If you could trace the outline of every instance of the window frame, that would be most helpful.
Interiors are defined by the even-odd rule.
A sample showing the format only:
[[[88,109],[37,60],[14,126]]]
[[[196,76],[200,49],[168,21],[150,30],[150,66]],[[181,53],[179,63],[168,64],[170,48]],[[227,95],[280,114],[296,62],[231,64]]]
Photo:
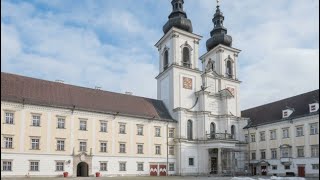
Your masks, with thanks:
[[[108,171],[108,162],[106,161],[100,161],[99,164],[99,170],[102,171]],[[105,166],[102,165],[105,164]],[[103,167],[104,167],[104,168],[103,169]]]
[[[119,171],[126,171],[126,162],[119,162]],[[125,168],[123,169],[122,170],[122,165],[125,165],[123,167]]]
[[[31,126],[36,127],[40,127],[41,121],[41,115],[39,114],[32,114],[32,117]]]
[[[40,170],[40,161],[31,160],[30,162],[29,160],[29,171],[35,172],[39,172]]]
[[[278,158],[277,153],[277,149],[271,149],[271,159],[277,159]]]
[[[64,161],[56,161],[56,166],[55,164],[56,170],[54,171],[63,171],[66,169],[64,168],[65,164]],[[62,163],[62,166],[61,165],[61,164],[59,166],[58,163],[61,163]],[[61,167],[63,168],[61,169],[57,168],[60,167]]]
[[[65,139],[57,139],[57,149],[55,150],[60,151],[65,151]]]
[[[13,160],[3,159],[1,159],[1,171],[12,171],[13,167]],[[6,162],[6,165],[5,164]],[[5,168],[6,167],[6,170]]]
[[[194,159],[196,158],[192,157],[189,157],[188,160],[188,166],[195,166],[195,162]],[[190,160],[191,160],[192,161],[190,161]],[[190,163],[191,162],[191,165]]]
[[[290,138],[290,128],[286,127],[288,128],[282,128],[282,135],[283,139]],[[285,133],[286,132],[288,133]]]
[[[161,137],[161,127],[155,127],[155,137]]]
[[[83,131],[87,131],[87,120],[80,120],[79,125],[79,130]]]
[[[304,130],[303,126],[296,126],[296,137],[300,137],[304,136]]]
[[[319,133],[318,130],[318,123],[310,123],[310,135],[315,135]]]
[[[119,143],[119,153],[126,153],[126,143]]]
[[[170,138],[174,138],[174,132],[175,128],[169,128],[168,137]]]
[[[100,121],[100,132],[102,132],[107,133],[108,131],[108,122],[106,121]]]
[[[5,111],[4,114],[5,118],[4,121],[5,119],[5,124],[9,124],[13,125],[14,123],[14,112],[10,111]],[[9,116],[9,114],[12,114],[12,116]]]
[[[137,162],[137,171],[144,171],[144,163],[142,162]],[[139,165],[143,165],[141,166],[139,168]],[[141,168],[141,169],[140,170],[140,168]]]
[[[119,123],[119,134],[126,134],[126,124],[124,123]]]
[[[13,149],[13,136],[3,136],[3,140],[4,146],[3,148],[6,149]],[[8,139],[11,139],[11,141],[8,141]]]
[[[305,157],[304,146],[298,146],[296,147],[297,149],[297,158]],[[301,152],[298,150],[302,150],[302,156],[300,153],[301,153]]]
[[[40,150],[40,138],[38,137],[31,137],[31,150]],[[37,140],[37,142],[33,142],[33,140]],[[35,146],[33,145],[36,144]]]
[[[100,152],[103,153],[107,153],[108,151],[108,142],[106,141],[100,141]]]
[[[169,146],[168,149],[169,149],[168,154],[171,155],[175,155],[174,150],[175,152],[175,150],[174,146]]]
[[[169,171],[175,171],[175,164],[173,163],[169,163],[169,169],[168,167]]]
[[[161,145],[155,145],[155,155],[161,155]]]
[[[277,130],[270,130],[270,140],[276,140],[277,138]]]
[[[57,119],[57,129],[65,129],[65,118],[59,117]]]
[[[319,145],[311,145],[310,152],[311,150],[311,157],[319,157]],[[315,150],[317,151],[314,151]]]
[[[260,133],[259,131],[260,137],[260,141],[266,141],[265,131],[261,131]],[[262,135],[263,135],[263,136],[262,137]]]
[[[79,151],[82,152],[87,152],[87,141],[80,141],[79,144]],[[84,151],[83,149],[84,146]]]
[[[144,134],[143,129],[144,129],[143,125],[137,125],[137,135],[139,136],[143,136]]]
[[[144,150],[143,145],[144,144],[139,143],[138,145],[137,143],[137,154],[143,154],[143,148]],[[140,147],[142,148],[139,148]]]

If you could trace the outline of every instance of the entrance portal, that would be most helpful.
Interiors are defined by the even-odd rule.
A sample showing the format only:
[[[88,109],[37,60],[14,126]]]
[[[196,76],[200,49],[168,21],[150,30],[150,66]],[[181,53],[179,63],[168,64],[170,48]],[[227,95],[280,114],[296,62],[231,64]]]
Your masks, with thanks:
[[[211,157],[211,170],[210,174],[217,174],[218,173],[217,164],[217,158],[215,157]]]
[[[89,172],[88,174],[89,169],[88,164],[84,162],[80,162],[77,166],[77,177],[88,177],[88,176]]]

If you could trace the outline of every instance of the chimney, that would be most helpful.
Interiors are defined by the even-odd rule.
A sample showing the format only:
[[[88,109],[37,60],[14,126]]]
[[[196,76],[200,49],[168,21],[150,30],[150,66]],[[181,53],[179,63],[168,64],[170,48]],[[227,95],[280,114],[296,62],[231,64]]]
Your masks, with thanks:
[[[64,81],[62,80],[57,79],[56,81],[55,79],[55,82],[60,83],[64,83]]]
[[[133,93],[131,92],[126,91],[125,94],[128,95],[133,95]]]
[[[96,91],[97,90],[101,90],[101,87],[99,86],[95,86]]]

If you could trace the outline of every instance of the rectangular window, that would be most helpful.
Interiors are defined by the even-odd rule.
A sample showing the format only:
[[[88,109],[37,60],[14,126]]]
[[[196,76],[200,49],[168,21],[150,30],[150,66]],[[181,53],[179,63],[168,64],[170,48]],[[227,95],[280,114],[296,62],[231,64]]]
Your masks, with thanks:
[[[174,155],[174,146],[169,146],[169,155]]]
[[[312,164],[312,169],[315,170],[319,170],[319,164]]]
[[[156,145],[155,148],[155,153],[156,155],[160,155],[161,153],[161,146],[160,145]]]
[[[40,139],[38,138],[32,138],[31,141],[31,149],[34,150],[39,150],[40,148],[39,147]]]
[[[137,147],[137,154],[143,154],[143,144],[138,144]]]
[[[314,124],[310,124],[310,135],[313,135],[318,134],[318,123],[312,123]]]
[[[87,151],[87,142],[81,141],[83,142],[80,142],[79,146],[80,144],[80,151],[85,152]]]
[[[174,138],[174,128],[170,128],[169,131],[169,138]]]
[[[14,113],[10,112],[6,112],[5,115],[5,123],[8,124],[13,124],[14,122]]]
[[[277,165],[272,165],[272,170],[277,170]]]
[[[281,151],[281,157],[286,158],[290,157],[291,153],[290,154],[291,148],[282,148]]]
[[[137,163],[137,171],[144,171],[144,167],[143,163]]]
[[[119,171],[126,171],[126,162],[120,162],[119,165]]]
[[[296,136],[299,137],[304,135],[303,130],[303,126],[298,126],[300,127],[296,127]]]
[[[63,118],[58,118],[57,123],[57,128],[60,129],[65,129],[65,119]]]
[[[119,133],[121,134],[125,134],[126,132],[126,128],[125,124],[120,124],[119,127]]]
[[[265,150],[261,150],[261,159],[266,159],[266,154]]]
[[[13,147],[13,138],[11,137],[4,137],[4,148],[8,149],[12,149]]]
[[[270,140],[276,140],[276,130],[271,130],[270,133]]]
[[[101,121],[100,124],[100,131],[103,132],[107,132],[107,122]]]
[[[160,135],[160,127],[156,127],[155,130],[155,137],[160,137],[161,133]]]
[[[271,159],[277,159],[277,149],[271,149]]]
[[[290,170],[290,165],[285,165],[284,168],[285,166],[285,170]]]
[[[319,157],[319,145],[314,145],[316,146],[311,146],[311,157]]]
[[[4,160],[2,162],[2,171],[12,171],[12,161]]]
[[[138,125],[137,128],[137,135],[138,135],[142,136],[143,134],[143,126],[142,125]]]
[[[245,137],[245,142],[248,143],[249,143],[249,136],[247,134],[243,137]]]
[[[85,120],[81,120],[80,123],[80,130],[87,130],[87,121]]]
[[[120,153],[126,153],[126,145],[122,143],[121,145],[120,143]]]
[[[301,147],[297,147],[297,157],[304,157],[304,148],[302,145]]]
[[[169,163],[169,171],[175,171],[174,163]]]
[[[40,115],[32,115],[32,126],[40,126]]]
[[[103,152],[107,152],[107,142],[101,142],[100,145],[100,151]]]
[[[255,142],[255,134],[251,134],[251,142]]]
[[[64,162],[60,161],[58,162],[56,162],[56,171],[64,171]]]
[[[252,160],[256,160],[256,153],[254,152],[252,152],[251,155]]]
[[[260,141],[265,141],[265,131],[261,132],[260,133]]]
[[[57,151],[64,151],[65,149],[65,141],[63,140],[57,140]]]
[[[100,162],[100,171],[107,171],[107,162]]]
[[[194,166],[194,158],[189,158],[189,166]]]
[[[289,128],[286,128],[282,129],[283,133],[283,138],[289,138]]]
[[[30,161],[30,171],[39,171],[39,161]]]

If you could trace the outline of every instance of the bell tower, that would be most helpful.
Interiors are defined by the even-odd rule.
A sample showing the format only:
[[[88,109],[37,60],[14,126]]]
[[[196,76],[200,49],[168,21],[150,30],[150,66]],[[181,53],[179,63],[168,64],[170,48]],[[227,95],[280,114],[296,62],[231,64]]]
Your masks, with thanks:
[[[191,20],[187,18],[187,13],[183,10],[184,0],[172,0],[171,3],[172,7],[172,11],[168,17],[168,20],[163,27],[164,36],[154,45],[158,48],[159,54],[159,74],[156,78],[158,82],[157,87],[158,85],[158,99],[164,102],[172,116],[175,116],[173,112],[177,108],[191,108],[195,98],[193,95],[196,90],[201,86],[201,81],[200,72],[198,66],[198,55],[199,43],[201,36],[194,34]]]

